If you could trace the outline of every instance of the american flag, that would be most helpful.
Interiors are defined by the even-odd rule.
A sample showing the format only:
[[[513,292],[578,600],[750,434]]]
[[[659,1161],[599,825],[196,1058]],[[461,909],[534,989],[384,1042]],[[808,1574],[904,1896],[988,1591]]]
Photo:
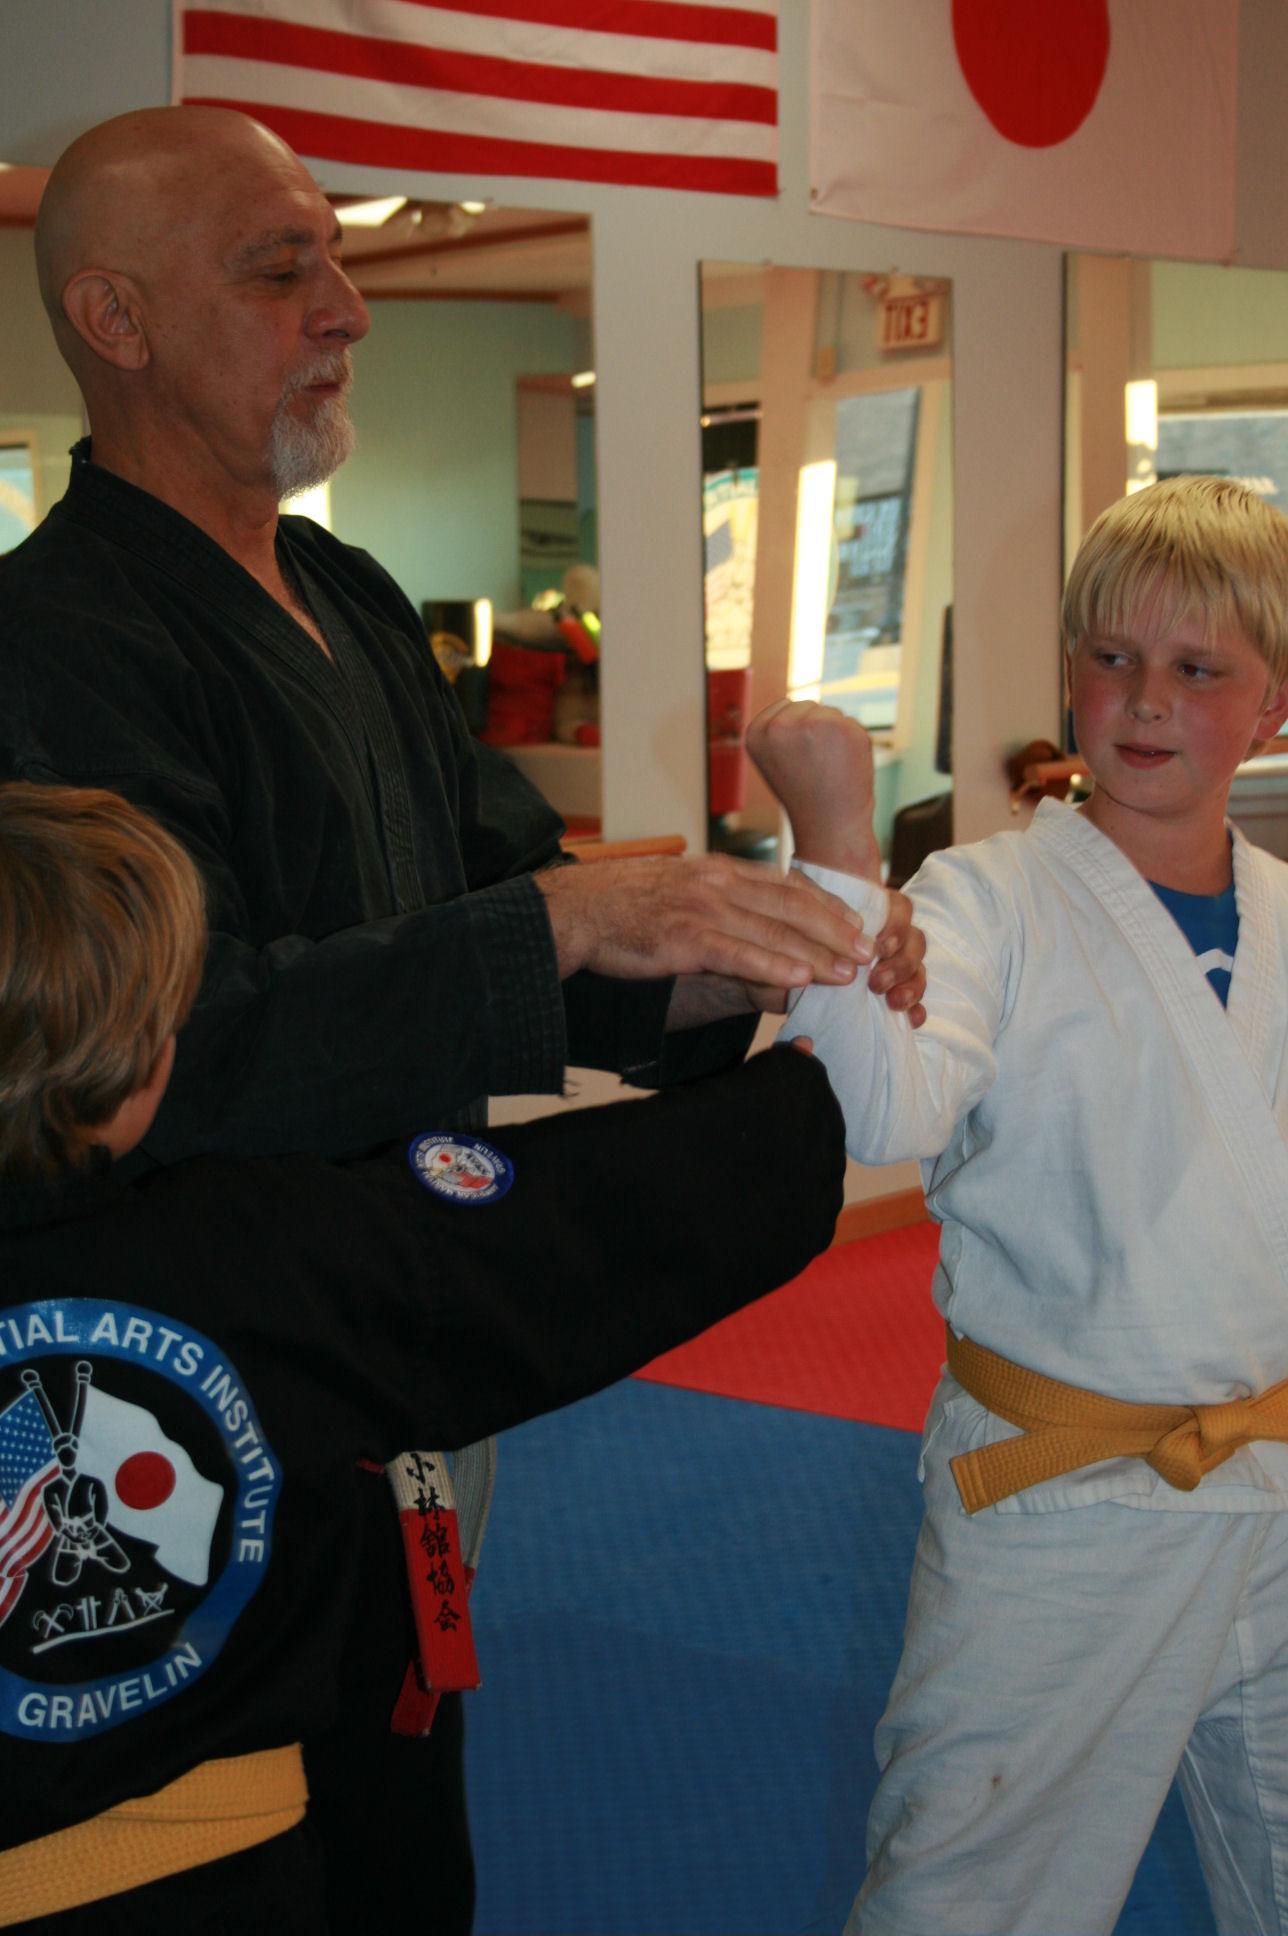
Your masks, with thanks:
[[[54,1535],[44,1503],[44,1488],[60,1469],[49,1428],[35,1393],[27,1390],[0,1414],[0,1625],[5,1621],[22,1593],[28,1568],[40,1557]]]
[[[436,173],[538,177],[765,196],[777,194],[777,0],[438,0],[210,0],[203,6],[176,0],[176,102],[237,107],[271,127],[299,153],[312,158]]]

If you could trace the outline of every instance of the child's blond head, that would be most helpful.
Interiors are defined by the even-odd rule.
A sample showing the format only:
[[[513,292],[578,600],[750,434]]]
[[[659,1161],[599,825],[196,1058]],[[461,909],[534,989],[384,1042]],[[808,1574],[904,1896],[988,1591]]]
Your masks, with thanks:
[[[206,935],[202,887],[184,849],[155,822],[117,796],[106,791],[14,783],[0,787],[0,1174],[59,1170],[77,1159],[83,1129],[107,1122],[122,1103],[145,1083],[169,1037],[188,1015],[201,977]]]
[[[1234,480],[1200,475],[1170,478],[1116,501],[1096,519],[1080,546],[1069,577],[1062,608],[1062,636],[1068,652],[1089,636],[1125,636],[1147,610],[1153,630],[1168,633],[1184,620],[1198,618],[1210,636],[1223,629],[1237,628],[1266,660],[1270,687],[1288,677],[1288,520],[1250,489]]]

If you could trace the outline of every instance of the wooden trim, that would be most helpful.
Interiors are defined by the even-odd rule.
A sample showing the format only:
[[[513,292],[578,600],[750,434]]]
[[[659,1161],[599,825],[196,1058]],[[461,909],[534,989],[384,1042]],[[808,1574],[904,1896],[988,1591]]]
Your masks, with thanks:
[[[569,235],[589,232],[590,220],[584,216],[551,223],[473,231],[460,237],[433,239],[368,250],[352,247],[345,261],[346,271],[351,274],[371,264],[413,260],[436,260],[446,255],[480,251],[560,238]]]
[[[873,1199],[844,1206],[838,1218],[833,1238],[833,1246],[898,1229],[913,1226],[929,1220],[923,1193],[919,1186]]]
[[[429,290],[419,287],[363,288],[360,258],[344,266],[350,278],[368,304],[383,301],[527,303],[550,306],[558,305],[563,299],[560,292],[463,289],[441,289]]]
[[[609,841],[596,837],[565,837],[561,844],[564,852],[575,856],[584,862],[653,856],[680,856],[686,851],[686,841],[683,835],[676,834]]]

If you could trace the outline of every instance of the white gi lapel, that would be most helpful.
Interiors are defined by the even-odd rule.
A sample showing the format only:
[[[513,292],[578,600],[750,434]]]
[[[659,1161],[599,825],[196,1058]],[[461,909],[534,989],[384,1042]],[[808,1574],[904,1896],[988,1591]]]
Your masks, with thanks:
[[[1080,814],[1049,800],[1040,806],[1029,833],[1046,865],[1070,868],[1093,893],[1119,929],[1155,989],[1178,1049],[1195,1073],[1215,1126],[1247,1188],[1248,1207],[1288,1279],[1288,1142],[1272,1103],[1281,1056],[1284,1016],[1279,938],[1267,861],[1236,834],[1234,859],[1240,930],[1228,1012],[1221,1007],[1176,922],[1140,874],[1113,843]]]
[[[1235,879],[1240,928],[1227,1009],[1228,1019],[1274,1108],[1277,1099],[1288,1027],[1288,988],[1285,977],[1284,948],[1276,892],[1283,863],[1246,840],[1237,829],[1232,829]],[[1288,1121],[1282,1108],[1276,1109],[1282,1132],[1288,1131]]]

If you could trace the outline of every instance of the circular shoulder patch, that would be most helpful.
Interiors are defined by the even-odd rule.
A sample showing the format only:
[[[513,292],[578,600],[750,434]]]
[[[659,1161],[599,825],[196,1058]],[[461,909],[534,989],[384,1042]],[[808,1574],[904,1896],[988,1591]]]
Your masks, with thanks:
[[[494,1202],[506,1194],[514,1181],[514,1166],[502,1152],[483,1139],[457,1132],[434,1132],[418,1135],[408,1147],[408,1158],[414,1173],[424,1188],[452,1203],[478,1205]]]
[[[53,1745],[75,1742],[127,1723],[174,1697],[210,1668],[267,1573],[281,1472],[240,1374],[208,1337],[182,1321],[123,1302],[92,1298],[56,1298],[0,1311],[0,1731]]]

